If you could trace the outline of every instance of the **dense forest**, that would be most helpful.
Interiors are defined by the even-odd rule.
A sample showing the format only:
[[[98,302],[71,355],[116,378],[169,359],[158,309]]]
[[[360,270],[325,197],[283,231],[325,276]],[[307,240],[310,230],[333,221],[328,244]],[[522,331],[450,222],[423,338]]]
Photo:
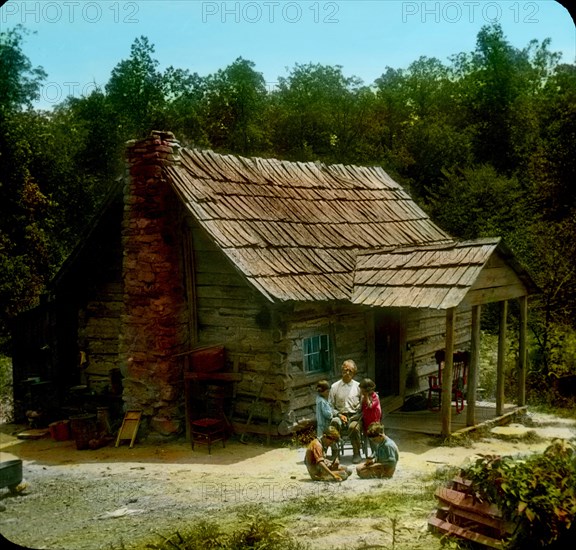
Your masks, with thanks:
[[[381,166],[403,185],[436,222],[459,239],[500,235],[532,275],[542,292],[531,299],[532,377],[535,383],[553,375],[576,374],[576,101],[576,64],[560,64],[560,55],[550,50],[550,41],[532,41],[523,49],[512,48],[498,24],[480,30],[474,51],[453,54],[448,63],[424,55],[405,68],[383,67],[382,75],[371,84],[344,75],[340,66],[296,64],[270,90],[252,61],[240,58],[207,77],[172,67],[160,72],[153,46],[146,37],[135,38],[128,56],[115,66],[106,85],[84,97],[71,97],[47,112],[33,108],[47,74],[22,52],[27,30],[19,26],[0,34],[0,340],[4,352],[9,354],[9,322],[18,312],[33,306],[110,189],[124,171],[124,147],[126,140],[147,136],[151,129],[171,130],[184,146],[210,148],[218,152],[296,160]]]

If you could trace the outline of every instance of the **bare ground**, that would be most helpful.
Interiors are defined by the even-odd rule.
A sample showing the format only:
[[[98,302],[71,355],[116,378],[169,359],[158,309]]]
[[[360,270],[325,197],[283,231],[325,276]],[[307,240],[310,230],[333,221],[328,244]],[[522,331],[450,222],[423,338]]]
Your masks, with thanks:
[[[289,533],[317,550],[344,548],[390,548],[393,541],[396,548],[441,548],[438,538],[428,532],[426,519],[435,507],[432,491],[442,469],[462,466],[479,454],[511,455],[542,451],[556,437],[572,440],[576,437],[576,422],[542,414],[530,414],[527,420],[537,437],[506,440],[491,436],[460,446],[441,446],[429,436],[401,431],[390,434],[400,447],[401,457],[396,474],[392,480],[362,480],[355,475],[340,484],[316,483],[309,481],[303,461],[304,449],[283,445],[266,446],[255,441],[245,445],[234,439],[228,441],[224,449],[218,442],[210,455],[204,446],[193,451],[183,439],[170,442],[148,439],[129,448],[127,441],[116,448],[113,443],[100,449],[77,451],[73,441],[56,442],[51,439],[22,440],[15,437],[22,427],[6,424],[0,426],[1,460],[17,457],[22,459],[26,488],[15,497],[6,488],[0,489],[0,533],[9,540],[26,548],[58,550],[112,550],[144,548],[146,540],[160,540],[182,526],[197,524],[201,519],[232,521],[238,511],[258,504],[267,510],[277,510],[292,503],[315,502],[313,497],[322,496],[338,499],[360,494],[396,497],[404,495],[412,508],[384,516],[356,518],[352,521],[313,509],[301,511],[290,517]]]

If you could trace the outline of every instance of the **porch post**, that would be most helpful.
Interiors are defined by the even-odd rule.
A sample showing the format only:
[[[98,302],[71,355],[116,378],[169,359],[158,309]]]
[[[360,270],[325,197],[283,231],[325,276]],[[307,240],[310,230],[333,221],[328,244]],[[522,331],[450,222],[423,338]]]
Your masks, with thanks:
[[[508,302],[505,300],[500,303],[500,314],[499,331],[498,348],[497,371],[496,404],[496,416],[502,416],[504,409],[504,371],[506,348],[507,313],[508,309]]]
[[[526,403],[526,390],[525,386],[526,382],[527,358],[527,304],[528,300],[526,295],[519,298],[520,314],[519,341],[519,353],[518,376],[518,406],[524,406]]]
[[[475,426],[475,412],[477,385],[479,364],[480,348],[480,322],[481,306],[476,305],[472,307],[472,319],[471,348],[469,370],[468,375],[466,399],[467,403],[466,422],[467,426]]]
[[[451,415],[452,393],[453,371],[454,335],[455,308],[449,308],[446,313],[446,326],[445,349],[445,362],[442,374],[441,412],[442,425],[441,436],[448,437],[451,433]]]

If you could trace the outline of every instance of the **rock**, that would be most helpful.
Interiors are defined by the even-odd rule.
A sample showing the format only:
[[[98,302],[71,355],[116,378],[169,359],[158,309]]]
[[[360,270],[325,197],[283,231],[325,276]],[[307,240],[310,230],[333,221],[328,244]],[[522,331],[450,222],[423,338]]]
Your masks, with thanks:
[[[523,438],[536,433],[533,429],[523,426],[525,425],[512,423],[506,426],[497,426],[491,429],[491,433],[501,438],[506,439],[516,439]]]
[[[172,435],[180,433],[181,429],[181,421],[177,419],[156,416],[151,419],[150,426],[151,429],[157,432],[161,435],[166,436]]]

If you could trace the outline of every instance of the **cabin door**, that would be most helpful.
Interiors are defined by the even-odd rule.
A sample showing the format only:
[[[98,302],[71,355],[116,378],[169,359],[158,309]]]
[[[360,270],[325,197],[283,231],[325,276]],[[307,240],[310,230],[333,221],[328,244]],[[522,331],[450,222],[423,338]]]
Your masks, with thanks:
[[[375,381],[380,397],[396,396],[400,395],[401,348],[401,316],[399,310],[381,309],[376,309],[374,313],[375,345]]]

